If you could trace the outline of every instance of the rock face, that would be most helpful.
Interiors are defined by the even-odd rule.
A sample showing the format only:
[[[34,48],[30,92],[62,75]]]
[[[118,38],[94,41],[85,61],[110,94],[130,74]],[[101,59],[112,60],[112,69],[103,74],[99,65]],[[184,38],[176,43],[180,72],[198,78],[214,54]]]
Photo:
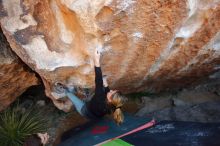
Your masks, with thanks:
[[[30,86],[38,84],[38,80],[34,73],[30,71],[30,69],[19,59],[17,57],[11,50],[8,43],[1,30],[0,31],[0,42],[1,40],[0,47],[1,47],[0,52],[0,92],[1,90],[0,99],[0,111],[4,109],[11,103]]]
[[[212,123],[219,122],[220,120],[220,96],[212,93],[210,92],[199,90],[201,91],[189,90],[184,90],[175,95],[154,95],[154,97],[143,97],[144,104],[142,108],[138,111],[136,115],[141,116],[152,118],[154,118],[158,121],[163,121],[165,120],[178,121],[208,122]],[[172,104],[170,104],[170,101],[172,101]],[[160,97],[155,97],[155,96],[159,96]]]
[[[116,88],[124,92],[130,92],[147,91],[154,92],[162,90],[173,90],[204,81],[208,81],[211,76],[220,69],[220,0],[171,0],[167,1],[159,0],[49,0],[0,0],[0,8],[1,26],[12,48],[21,59],[41,76],[47,88],[46,92],[51,97],[50,93],[51,87],[55,82],[59,82],[85,88],[94,87],[93,51],[97,46],[102,52],[101,64],[103,72],[108,77],[111,88]]]

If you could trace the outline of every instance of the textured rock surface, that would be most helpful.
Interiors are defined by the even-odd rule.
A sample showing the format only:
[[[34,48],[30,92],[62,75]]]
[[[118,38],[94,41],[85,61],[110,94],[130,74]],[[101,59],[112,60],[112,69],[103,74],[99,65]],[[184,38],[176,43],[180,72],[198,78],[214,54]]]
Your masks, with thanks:
[[[205,122],[219,122],[220,120],[220,96],[211,92],[200,90],[201,91],[189,90],[185,90],[180,92],[176,95],[153,95],[155,96],[150,98],[148,97],[144,97],[144,103],[143,108],[140,109],[136,114],[136,115],[141,116],[154,118],[158,121],[168,120],[175,121],[184,121]],[[172,100],[172,104],[168,103]]]
[[[162,121],[166,120],[171,121],[187,121],[211,123],[215,123],[220,122],[220,103],[219,101],[215,102],[217,101],[213,102],[208,102],[200,104],[193,106],[181,106],[169,108],[166,108],[162,110],[149,114],[144,114],[143,113],[144,117],[154,118],[158,120],[156,121]]]
[[[150,113],[164,109],[172,106],[172,101],[171,96],[163,96],[159,97],[142,97],[143,104],[143,108],[136,114],[140,116],[146,115],[146,113]]]
[[[18,56],[43,78],[47,88],[47,93],[50,97],[50,89],[52,84],[59,82],[87,88],[94,87],[94,83],[93,54],[94,48],[99,47],[103,54],[101,59],[103,71],[109,78],[110,86],[126,92],[141,91],[156,91],[183,88],[185,86],[196,84],[202,81],[208,81],[210,76],[219,70],[220,58],[220,0],[172,0],[168,1],[160,0],[50,0],[0,0],[0,9],[1,25],[8,40],[11,46]]]
[[[192,106],[192,107],[197,105],[212,102],[220,102],[220,96],[215,93],[204,90],[196,90],[198,91],[187,89],[189,90],[184,89],[186,90],[181,91],[176,94],[172,94],[169,92],[152,95],[149,97],[146,96],[142,97],[142,104],[143,108],[138,111],[136,115],[143,116],[147,114],[155,113],[162,110],[167,109],[173,108],[180,107],[188,108]]]
[[[11,50],[8,43],[1,30],[0,31],[0,80],[0,93],[1,91],[0,98],[0,111],[4,109],[11,103],[21,94],[29,87],[38,83],[38,80],[34,73],[30,71],[26,65],[19,59],[16,56]]]

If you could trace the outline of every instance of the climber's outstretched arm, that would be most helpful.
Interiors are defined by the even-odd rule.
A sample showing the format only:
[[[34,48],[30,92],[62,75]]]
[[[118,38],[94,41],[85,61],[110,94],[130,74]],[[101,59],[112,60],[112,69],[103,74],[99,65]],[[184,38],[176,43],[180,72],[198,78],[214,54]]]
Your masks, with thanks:
[[[97,49],[96,47],[94,57],[94,62],[95,68],[94,66],[95,70],[95,94],[103,94],[103,88],[104,88],[103,84],[102,73],[100,65],[100,53]]]
[[[110,91],[109,86],[108,88],[107,78],[106,76],[102,76],[102,73],[100,65],[100,53],[96,47],[94,56],[95,58],[94,57],[95,73],[95,93],[97,94],[101,94],[103,93],[103,89],[104,87],[104,92],[106,93]]]

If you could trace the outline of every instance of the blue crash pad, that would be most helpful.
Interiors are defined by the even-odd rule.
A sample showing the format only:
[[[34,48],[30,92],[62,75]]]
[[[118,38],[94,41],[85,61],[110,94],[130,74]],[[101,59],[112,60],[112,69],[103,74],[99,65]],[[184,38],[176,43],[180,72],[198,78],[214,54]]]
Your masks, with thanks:
[[[62,138],[62,142],[57,146],[85,146],[94,145],[100,143],[104,141],[118,136],[130,131],[151,121],[149,118],[137,117],[126,114],[125,117],[124,123],[119,126],[112,120],[110,119],[104,118],[100,120],[96,121],[91,121],[85,124],[76,127],[65,133],[64,134]]]

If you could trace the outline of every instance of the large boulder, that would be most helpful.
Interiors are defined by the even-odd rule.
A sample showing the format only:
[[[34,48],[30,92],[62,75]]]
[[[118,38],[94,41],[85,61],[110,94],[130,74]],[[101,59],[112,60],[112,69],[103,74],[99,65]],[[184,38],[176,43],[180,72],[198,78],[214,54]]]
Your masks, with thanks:
[[[0,21],[4,32],[12,48],[23,61],[40,75],[46,86],[46,92],[52,99],[51,89],[55,82],[86,88],[94,87],[93,51],[97,46],[102,53],[101,64],[103,72],[108,77],[111,88],[117,88],[125,93],[143,91],[143,90],[153,92],[164,90],[172,90],[191,85],[197,84],[201,81],[208,80],[210,76],[219,70],[220,58],[220,0],[171,0],[167,1],[163,0],[0,0]]]
[[[26,65],[12,52],[10,47],[8,43],[1,30],[0,28],[0,93],[1,91],[0,98],[0,111],[4,109],[9,105],[30,86],[38,84],[39,82],[38,78],[36,77],[34,72],[30,70],[28,66]]]

